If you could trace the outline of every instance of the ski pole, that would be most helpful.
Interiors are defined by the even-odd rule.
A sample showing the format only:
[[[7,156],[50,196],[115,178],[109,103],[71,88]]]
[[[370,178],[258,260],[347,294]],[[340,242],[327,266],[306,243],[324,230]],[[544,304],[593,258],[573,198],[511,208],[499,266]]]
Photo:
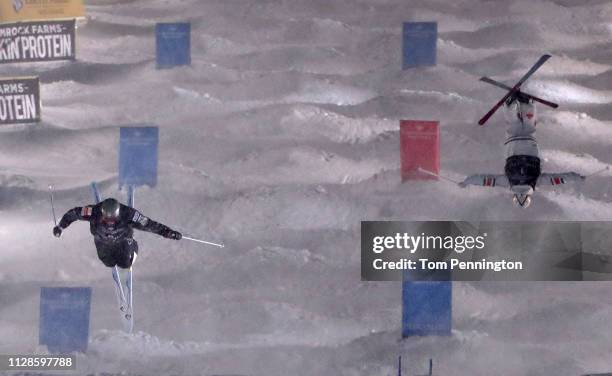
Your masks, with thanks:
[[[442,179],[456,184],[460,184],[460,183],[452,179],[436,173],[422,168],[420,167],[419,166],[417,170],[426,174],[437,177]]]
[[[182,238],[183,239],[201,243],[210,245],[215,246],[220,248],[224,248],[224,245],[205,241],[203,240],[198,239],[183,235]]]
[[[608,167],[607,165],[606,167],[597,171],[586,176],[588,178],[590,178],[591,177],[599,174],[610,169],[609,165]]]
[[[53,190],[53,186],[49,184],[50,199],[52,214],[55,226],[57,226],[57,221],[54,206]]]

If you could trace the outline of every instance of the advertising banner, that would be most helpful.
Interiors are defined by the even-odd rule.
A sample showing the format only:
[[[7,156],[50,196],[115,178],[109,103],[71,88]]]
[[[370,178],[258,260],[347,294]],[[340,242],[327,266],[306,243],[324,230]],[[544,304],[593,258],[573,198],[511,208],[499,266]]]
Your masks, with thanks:
[[[420,180],[436,179],[438,178],[430,173],[439,174],[440,164],[440,142],[438,121],[425,121],[403,120],[400,123],[400,146],[401,168],[402,180]],[[429,174],[420,171],[421,168],[430,172]]]
[[[39,79],[35,77],[27,77],[23,78],[14,78],[0,79],[0,124],[15,124],[39,122],[41,119],[40,86]]]
[[[156,54],[157,68],[162,69],[191,64],[191,27],[190,23],[160,23],[156,25]]]
[[[68,20],[66,21],[42,21],[4,24],[0,24],[0,63],[11,63],[68,60],[74,60],[76,56],[76,25],[75,20]]]
[[[2,0],[0,3],[0,23],[5,23],[26,21],[43,20],[70,19],[85,17],[85,8],[82,0]]]
[[[432,66],[436,65],[437,51],[437,22],[407,22],[403,24],[403,69],[407,69],[424,66]]]
[[[121,127],[120,132],[119,163],[119,184],[120,188],[126,186],[138,186],[147,185],[153,187],[157,184],[158,151],[159,135],[158,127],[147,126],[145,127]]]
[[[64,354],[76,351],[86,352],[88,343],[91,299],[91,287],[67,288],[42,287],[40,295],[40,308],[39,341],[41,345],[47,346],[50,352]]]

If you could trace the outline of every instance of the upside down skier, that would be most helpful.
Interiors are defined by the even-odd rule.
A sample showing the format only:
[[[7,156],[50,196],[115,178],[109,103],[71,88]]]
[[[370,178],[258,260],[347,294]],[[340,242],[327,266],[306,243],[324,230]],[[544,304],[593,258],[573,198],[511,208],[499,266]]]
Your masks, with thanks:
[[[112,268],[116,266],[122,269],[129,269],[137,256],[138,250],[138,244],[133,238],[133,229],[155,233],[169,239],[179,240],[183,237],[181,233],[148,218],[135,209],[120,203],[112,198],[108,198],[98,204],[81,207],[76,207],[66,212],[57,226],[53,227],[53,235],[59,238],[63,230],[77,220],[89,221],[90,225],[90,231],[93,236],[99,259],[108,267]]]

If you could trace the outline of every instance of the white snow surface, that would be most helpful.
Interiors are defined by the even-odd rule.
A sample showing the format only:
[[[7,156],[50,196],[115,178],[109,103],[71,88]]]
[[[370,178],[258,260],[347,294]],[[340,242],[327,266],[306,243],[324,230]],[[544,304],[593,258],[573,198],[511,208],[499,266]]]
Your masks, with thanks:
[[[360,220],[612,220],[611,173],[601,173],[576,189],[537,191],[533,205],[526,210],[515,209],[506,190],[461,189],[444,181],[401,183],[399,174],[399,119],[441,120],[441,161],[443,173],[458,180],[467,174],[503,171],[504,120],[501,111],[483,128],[475,123],[504,92],[477,79],[484,74],[512,84],[545,52],[554,56],[529,82],[525,89],[561,104],[557,111],[540,107],[539,139],[546,172],[573,169],[585,175],[612,164],[612,2],[604,0],[265,0],[87,0],[87,20],[78,27],[78,62],[0,66],[1,76],[40,75],[42,82],[43,124],[0,128],[0,354],[45,353],[38,345],[39,287],[44,286],[93,286],[90,351],[78,356],[79,374],[192,375],[396,375],[396,356],[404,355],[404,374],[424,373],[427,358],[434,357],[435,375],[575,375],[612,370],[612,283],[454,283],[454,332],[450,338],[414,338],[400,341],[400,283],[360,282]],[[57,213],[92,202],[88,183],[99,180],[104,196],[124,195],[117,191],[117,150],[119,125],[148,122],[160,126],[159,186],[137,190],[136,204],[143,213],[163,223],[213,241],[224,241],[226,249],[210,248],[184,241],[176,242],[137,232],[141,252],[135,267],[135,334],[120,333],[110,272],[99,262],[86,224],[76,222],[59,241],[53,238],[47,186],[56,186]],[[154,69],[154,24],[163,21],[191,21],[194,65],[170,70]],[[438,66],[401,72],[401,25],[403,21],[439,21]]]

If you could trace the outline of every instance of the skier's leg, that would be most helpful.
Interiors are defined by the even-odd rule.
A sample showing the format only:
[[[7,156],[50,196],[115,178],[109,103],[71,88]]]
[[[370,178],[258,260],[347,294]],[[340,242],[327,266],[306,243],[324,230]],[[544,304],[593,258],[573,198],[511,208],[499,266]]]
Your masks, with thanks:
[[[103,264],[108,267],[113,267],[117,265],[114,249],[102,243],[96,242],[95,243],[98,257]]]
[[[133,265],[137,258],[139,249],[138,247],[138,243],[133,239],[129,239],[126,241],[127,245],[126,245],[129,249],[130,261],[130,265]]]
[[[133,238],[128,238],[121,243],[119,254],[117,256],[117,264],[120,268],[127,269],[131,267],[137,256],[138,250],[138,244]]]

